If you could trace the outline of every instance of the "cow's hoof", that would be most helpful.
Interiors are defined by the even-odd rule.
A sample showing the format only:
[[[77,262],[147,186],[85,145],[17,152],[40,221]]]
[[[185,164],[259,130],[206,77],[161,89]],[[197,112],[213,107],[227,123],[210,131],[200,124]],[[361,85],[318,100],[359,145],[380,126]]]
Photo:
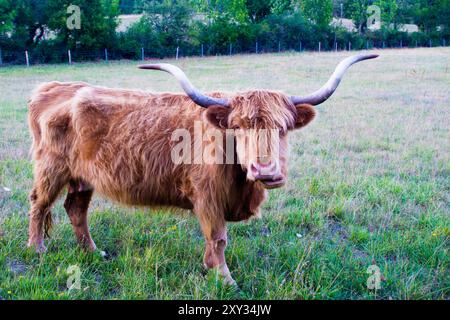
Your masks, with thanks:
[[[236,281],[232,278],[229,270],[226,264],[224,264],[214,267],[210,267],[205,263],[203,264],[205,272],[206,271],[211,270],[215,270],[216,273],[217,271],[217,275],[221,278],[223,283],[226,285],[234,287],[238,289],[238,287]]]
[[[27,246],[30,248],[34,248],[36,253],[41,254],[46,252],[47,250],[46,246],[44,245],[43,241],[37,243],[29,242],[28,242]]]
[[[238,288],[236,281],[229,275],[225,276],[223,276],[223,280],[224,284],[237,288]]]
[[[238,287],[236,282],[232,277],[230,272],[226,264],[225,264],[218,267],[218,271],[220,274],[223,280],[223,283],[226,285],[234,287]]]
[[[46,246],[43,244],[40,245],[36,247],[36,251],[38,254],[42,254],[46,252],[47,250]]]
[[[109,254],[105,251],[98,249],[96,249],[96,250],[92,252],[95,256],[100,257],[101,259],[106,261],[107,260],[111,259],[111,255]]]
[[[107,252],[102,250],[98,250],[98,252],[102,258],[106,260],[110,257],[108,253]]]

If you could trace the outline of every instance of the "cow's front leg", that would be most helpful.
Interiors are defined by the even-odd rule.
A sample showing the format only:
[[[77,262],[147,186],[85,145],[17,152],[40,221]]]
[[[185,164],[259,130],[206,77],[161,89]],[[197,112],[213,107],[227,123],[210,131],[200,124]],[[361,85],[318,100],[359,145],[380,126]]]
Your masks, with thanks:
[[[236,283],[232,277],[225,260],[225,251],[227,244],[227,233],[225,220],[219,219],[216,221],[201,217],[199,218],[206,242],[206,247],[204,257],[204,264],[207,269],[216,269],[223,278],[225,283],[231,285],[235,285]]]

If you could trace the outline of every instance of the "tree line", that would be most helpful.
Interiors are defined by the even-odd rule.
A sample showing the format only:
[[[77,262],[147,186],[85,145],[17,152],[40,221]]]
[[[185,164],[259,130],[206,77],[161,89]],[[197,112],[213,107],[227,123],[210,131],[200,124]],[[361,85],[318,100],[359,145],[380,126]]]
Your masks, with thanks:
[[[357,49],[373,47],[444,45],[449,34],[450,0],[253,0],[0,0],[0,47],[2,60],[8,62],[23,59],[23,52],[27,50],[38,63],[67,61],[67,50],[72,50],[75,59],[96,59],[106,54],[106,58],[168,57],[176,55],[227,54],[239,52],[267,52],[281,50],[304,50]],[[141,18],[120,32],[116,31],[120,14],[142,14]],[[76,6],[80,9],[79,28],[69,28],[68,19],[77,19],[73,15],[78,12],[68,10],[69,6]],[[332,23],[333,18],[352,19],[356,30],[350,31],[338,22]],[[405,24],[414,24],[418,26],[418,32],[406,33],[400,27]],[[368,23],[380,21],[379,28],[372,29]]]

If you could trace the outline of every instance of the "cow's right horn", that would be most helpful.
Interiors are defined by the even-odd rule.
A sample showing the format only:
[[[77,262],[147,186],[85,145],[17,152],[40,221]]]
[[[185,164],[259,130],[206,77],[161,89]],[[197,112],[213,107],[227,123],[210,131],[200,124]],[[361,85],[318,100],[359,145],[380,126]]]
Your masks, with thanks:
[[[291,101],[294,105],[301,104],[310,104],[315,106],[324,102],[334,93],[347,69],[352,65],[357,62],[369,59],[377,58],[379,56],[376,54],[359,54],[347,58],[340,62],[332,75],[323,87],[309,95],[305,96],[292,96]]]
[[[203,94],[198,90],[194,87],[185,74],[181,69],[173,65],[163,63],[165,64],[153,64],[139,65],[138,68],[142,69],[157,70],[164,71],[169,73],[173,75],[179,82],[186,94],[198,105],[202,107],[206,108],[212,105],[219,105],[227,107],[229,106],[229,102],[227,99],[217,98],[210,97]]]

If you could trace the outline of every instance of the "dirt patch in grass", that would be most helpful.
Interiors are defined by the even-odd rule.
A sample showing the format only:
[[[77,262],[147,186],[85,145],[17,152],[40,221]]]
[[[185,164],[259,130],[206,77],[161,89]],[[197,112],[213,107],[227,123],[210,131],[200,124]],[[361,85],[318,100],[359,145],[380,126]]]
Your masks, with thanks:
[[[7,262],[7,266],[12,275],[17,276],[21,275],[26,273],[28,269],[28,266],[24,263],[18,260],[8,259]]]

